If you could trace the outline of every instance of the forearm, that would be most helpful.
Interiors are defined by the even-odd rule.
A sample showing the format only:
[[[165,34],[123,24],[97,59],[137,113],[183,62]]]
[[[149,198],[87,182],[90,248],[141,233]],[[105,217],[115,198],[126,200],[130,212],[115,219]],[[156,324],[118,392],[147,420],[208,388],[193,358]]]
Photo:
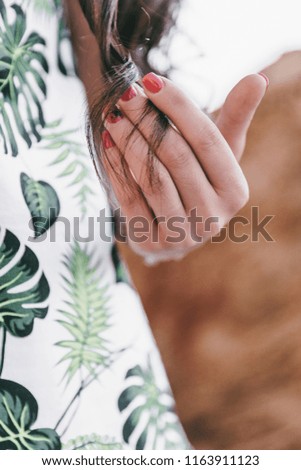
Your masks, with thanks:
[[[87,21],[82,11],[78,0],[64,0],[64,7],[67,23],[70,30],[72,43],[76,59],[77,72],[85,88],[89,105],[91,106],[95,96],[99,95],[99,91],[102,85],[101,69],[100,64],[100,51],[95,37],[91,31]]]

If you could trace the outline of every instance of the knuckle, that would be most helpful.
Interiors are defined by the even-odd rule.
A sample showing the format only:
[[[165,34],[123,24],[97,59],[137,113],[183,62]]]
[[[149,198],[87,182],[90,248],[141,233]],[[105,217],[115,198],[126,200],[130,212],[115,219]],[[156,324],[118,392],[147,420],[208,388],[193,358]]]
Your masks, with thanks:
[[[238,187],[237,192],[237,197],[238,203],[241,209],[244,205],[246,205],[249,200],[250,196],[249,186],[248,185],[246,181],[245,181]]]
[[[172,255],[173,254],[182,253],[186,253],[197,244],[187,236],[186,238],[179,243],[177,241],[176,243],[168,238],[165,234],[165,238],[162,242],[162,246],[166,251]]]
[[[228,201],[228,206],[233,214],[237,212],[241,209],[248,203],[250,196],[249,187],[246,180],[243,179],[236,183],[234,186]]]
[[[219,221],[216,221],[211,224],[210,225],[210,229],[207,233],[207,234],[205,232],[205,236],[208,235],[210,236],[210,237],[218,235],[224,226],[226,225],[227,221],[228,220],[223,217],[219,217],[218,220]]]
[[[137,197],[136,193],[127,191],[123,195],[124,202],[126,206],[130,210],[134,209],[136,207],[137,203]]]
[[[143,192],[150,195],[154,194],[159,195],[169,195],[168,189],[170,184],[170,179],[166,172],[162,171],[162,172],[157,169],[152,170],[146,171],[141,179],[140,186]]]
[[[186,167],[189,162],[188,154],[187,149],[184,145],[179,144],[169,151],[169,156],[170,166],[174,168],[181,168]]]
[[[222,143],[222,138],[220,134],[213,128],[211,130],[201,131],[200,132],[196,144],[199,149],[204,151],[208,151]]]
[[[244,121],[245,117],[245,113],[243,107],[243,105],[239,110],[235,110],[235,112],[228,112],[225,117],[225,120],[228,126],[232,128],[236,128],[241,126]]]
[[[147,241],[142,243],[136,243],[129,239],[128,243],[129,245],[136,254],[145,258],[152,255],[156,256],[162,249],[161,243],[155,244],[150,240]]]

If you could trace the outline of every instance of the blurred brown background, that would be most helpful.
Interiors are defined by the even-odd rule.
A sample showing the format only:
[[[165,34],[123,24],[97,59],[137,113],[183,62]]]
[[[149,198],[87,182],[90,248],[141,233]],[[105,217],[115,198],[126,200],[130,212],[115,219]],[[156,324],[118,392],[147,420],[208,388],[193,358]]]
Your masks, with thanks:
[[[179,262],[164,263],[152,268],[145,267],[139,258],[122,246],[122,251],[129,266],[135,284],[141,296],[162,355],[176,400],[178,411],[192,444],[199,449],[301,449],[301,132],[301,51],[284,55],[280,61],[265,70],[271,83],[265,99],[258,112],[249,133],[247,146],[242,165],[250,184],[251,196],[249,204],[240,213],[250,219],[251,205],[260,207],[260,218],[270,215],[276,216],[267,227],[275,242],[267,242],[262,237],[258,243],[234,243],[228,240],[220,244],[207,244]]]

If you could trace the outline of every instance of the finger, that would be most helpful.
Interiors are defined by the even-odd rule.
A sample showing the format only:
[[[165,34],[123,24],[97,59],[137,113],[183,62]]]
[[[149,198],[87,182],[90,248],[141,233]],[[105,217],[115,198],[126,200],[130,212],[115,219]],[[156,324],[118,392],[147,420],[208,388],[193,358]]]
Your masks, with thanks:
[[[125,188],[124,181],[124,177],[123,173],[120,169],[120,153],[108,131],[104,131],[102,135],[103,142],[106,152],[107,159],[103,162],[106,173],[108,177],[117,200],[125,217],[125,221],[127,236],[130,242],[141,244],[141,249],[148,249],[152,240],[158,239],[158,229],[157,225],[154,221],[154,216],[145,199],[141,193],[137,192],[133,193]],[[144,234],[140,233],[141,237],[133,232],[134,226],[135,228],[134,222],[139,220],[142,224],[146,235],[148,235],[148,239],[142,238]],[[131,185],[135,185],[134,179],[130,181]],[[129,171],[129,179],[131,177]],[[140,238],[140,243],[137,238]]]
[[[216,122],[219,129],[227,141],[238,160],[241,158],[246,142],[246,135],[255,113],[265,94],[268,84],[268,79],[264,75],[258,74],[254,74],[246,77],[239,82],[233,89],[228,96]]]
[[[163,112],[168,116],[181,133],[190,146],[200,162],[209,180],[216,190],[226,190],[231,186],[233,187],[244,178],[241,170],[229,146],[217,127],[210,119],[207,115],[200,111],[197,107],[179,88],[166,78],[159,77],[152,73],[147,75],[143,79],[144,91],[150,100]]]
[[[187,211],[196,204],[196,200],[200,201],[206,197],[210,197],[212,191],[212,187],[202,169],[198,160],[187,143],[179,132],[169,125],[162,141],[156,150],[156,153],[159,159],[168,170],[180,194],[183,204]],[[118,103],[124,115],[135,125],[136,125],[146,141],[151,142],[156,138],[156,124],[158,117],[158,113],[154,110],[146,113],[145,110],[149,101],[141,88],[137,86],[132,86],[127,90]]]
[[[152,209],[156,217],[165,217],[167,218],[179,215],[184,215],[185,213],[181,199],[176,187],[164,165],[154,156],[154,170],[149,168],[149,146],[138,130],[134,130],[131,122],[124,116],[120,115],[117,120],[112,119],[106,120],[106,128],[109,132],[121,155],[123,155],[137,183],[141,189],[147,202]],[[150,178],[150,172],[153,173]]]

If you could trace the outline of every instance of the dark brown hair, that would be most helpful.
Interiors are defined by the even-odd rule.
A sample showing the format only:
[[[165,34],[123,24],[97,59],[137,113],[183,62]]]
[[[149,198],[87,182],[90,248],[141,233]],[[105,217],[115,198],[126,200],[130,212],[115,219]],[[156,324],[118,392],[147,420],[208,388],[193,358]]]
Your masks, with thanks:
[[[99,91],[99,95],[90,109],[90,116],[88,126],[88,138],[91,154],[97,161],[96,168],[106,188],[111,189],[105,174],[103,163],[106,156],[100,137],[104,127],[104,116],[113,111],[118,100],[126,89],[143,75],[155,69],[150,63],[150,52],[161,43],[162,39],[167,37],[175,22],[181,0],[80,0],[81,8],[98,43],[100,51],[101,72],[104,83],[103,89]],[[155,182],[154,159],[155,152],[162,140],[168,124],[168,119],[156,108],[157,116],[153,124],[153,141],[149,143],[148,167],[151,181]],[[121,154],[120,159],[122,173],[118,172],[118,177],[124,178],[130,191],[138,189]],[[149,101],[142,115],[141,121],[154,107]],[[163,75],[168,75],[168,69],[159,71]],[[132,129],[138,128],[137,123]]]

